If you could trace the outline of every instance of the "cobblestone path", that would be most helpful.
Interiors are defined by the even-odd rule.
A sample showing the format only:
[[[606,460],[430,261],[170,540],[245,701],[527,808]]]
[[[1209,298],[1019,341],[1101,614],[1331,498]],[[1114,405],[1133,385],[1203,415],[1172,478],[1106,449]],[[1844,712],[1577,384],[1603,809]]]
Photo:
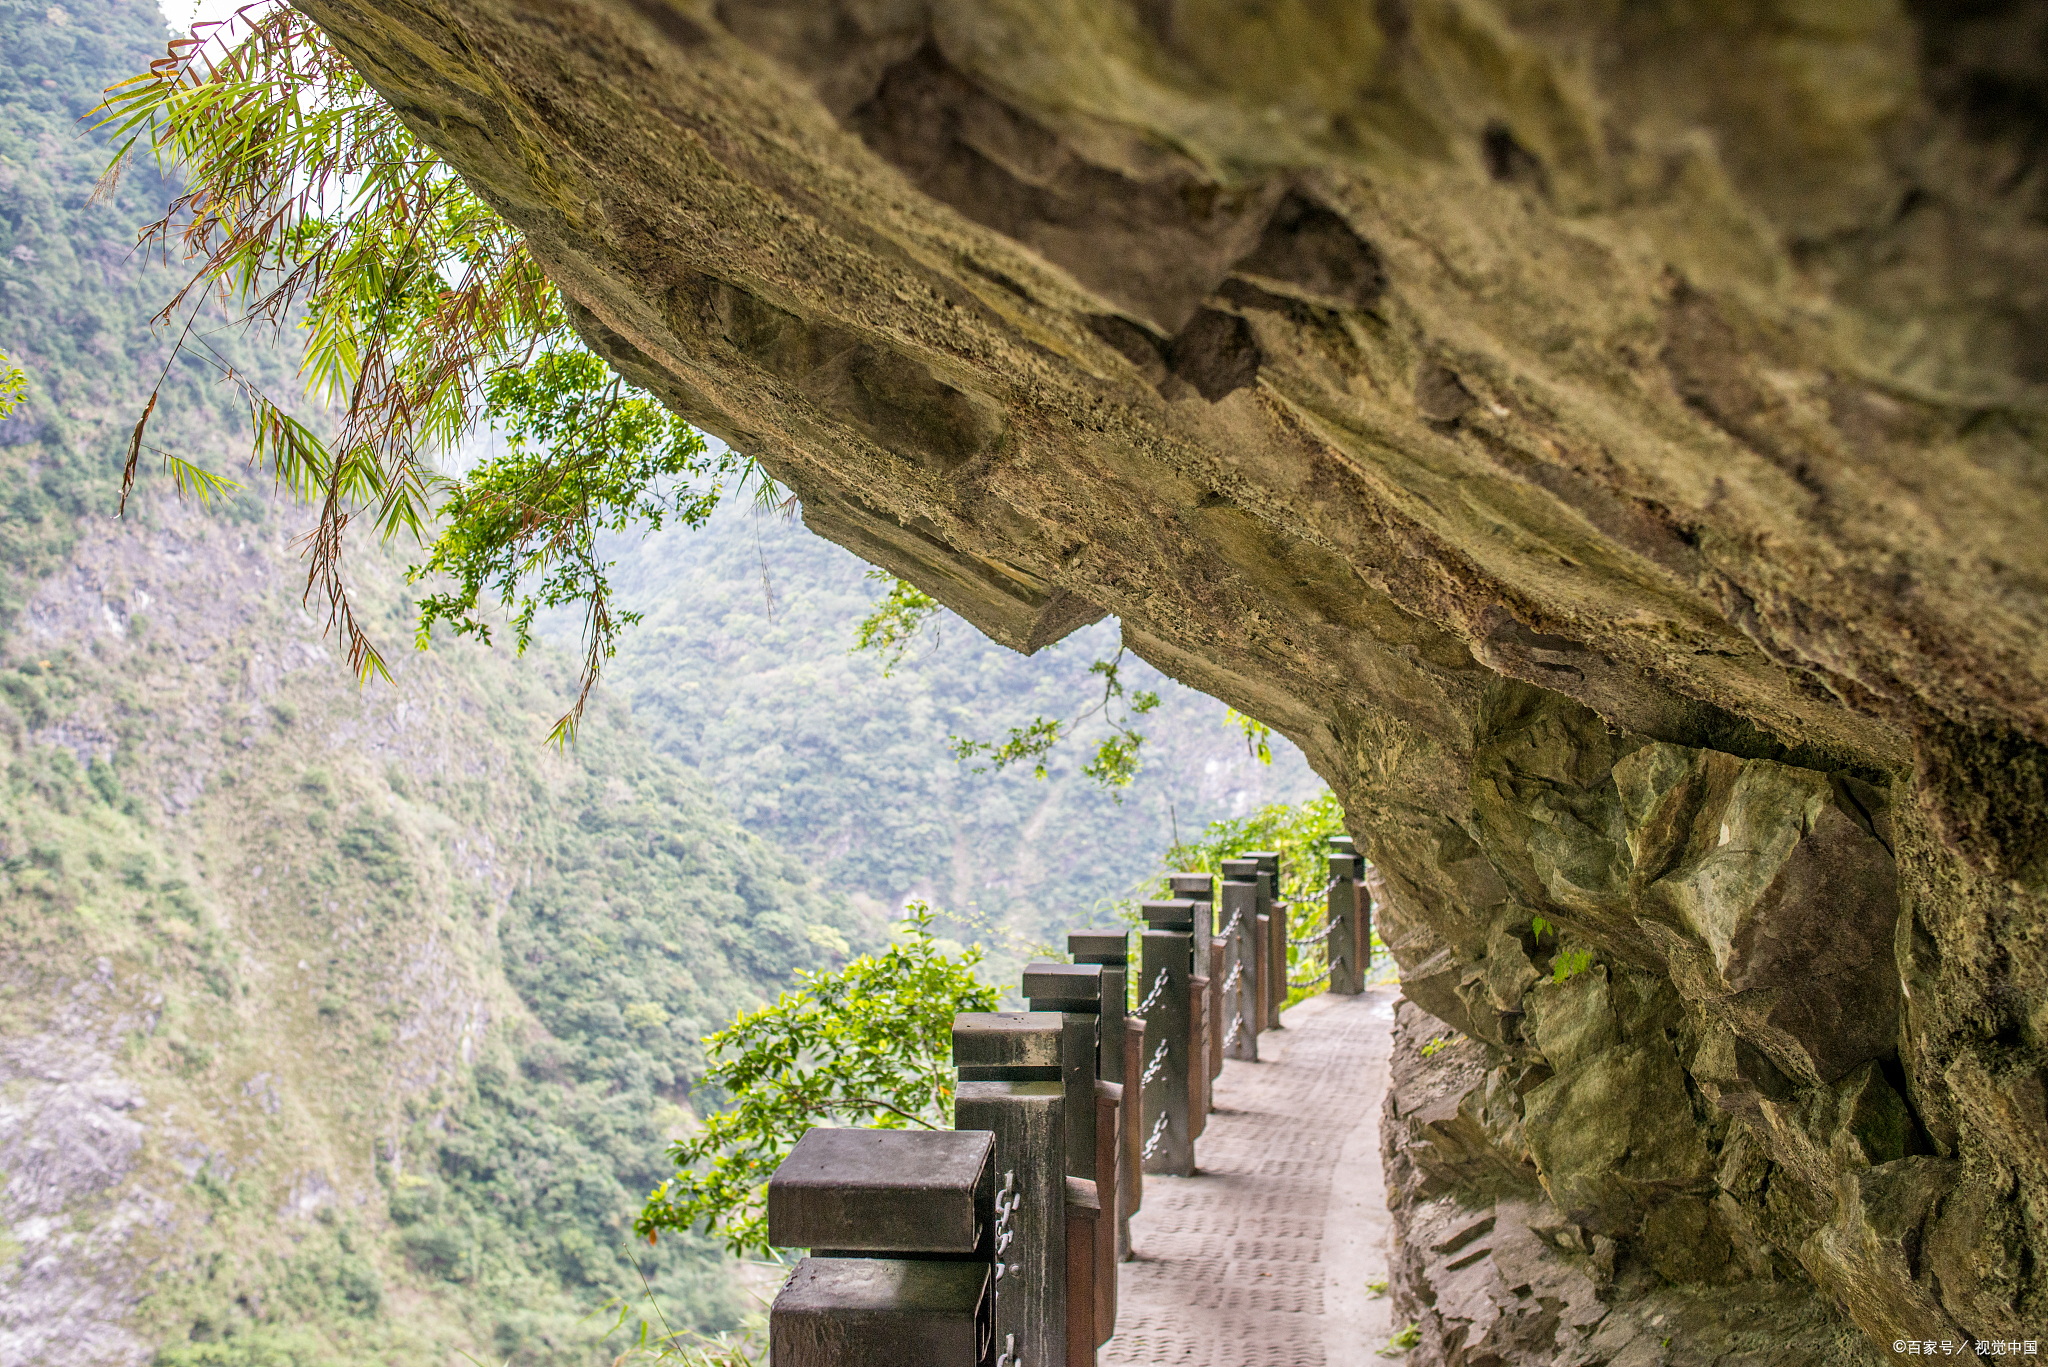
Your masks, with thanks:
[[[1354,998],[1318,996],[1282,1015],[1285,1029],[1260,1036],[1261,1063],[1226,1062],[1216,1090],[1216,1107],[1196,1145],[1198,1172],[1193,1178],[1145,1177],[1143,1210],[1133,1220],[1133,1260],[1121,1266],[1117,1335],[1098,1354],[1102,1367],[1364,1367],[1389,1337],[1387,1302],[1368,1289],[1385,1278],[1385,1213],[1377,1137],[1397,988],[1386,985]]]

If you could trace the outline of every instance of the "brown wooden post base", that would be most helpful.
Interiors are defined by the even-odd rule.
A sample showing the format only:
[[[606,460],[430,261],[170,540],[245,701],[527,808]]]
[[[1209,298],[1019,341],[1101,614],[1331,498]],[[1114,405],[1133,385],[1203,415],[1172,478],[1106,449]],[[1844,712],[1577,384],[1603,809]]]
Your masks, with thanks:
[[[1095,1182],[1071,1177],[1066,1179],[1066,1367],[1095,1367],[1097,1344],[1108,1336],[1096,1334],[1097,1277],[1097,1229],[1103,1215]]]

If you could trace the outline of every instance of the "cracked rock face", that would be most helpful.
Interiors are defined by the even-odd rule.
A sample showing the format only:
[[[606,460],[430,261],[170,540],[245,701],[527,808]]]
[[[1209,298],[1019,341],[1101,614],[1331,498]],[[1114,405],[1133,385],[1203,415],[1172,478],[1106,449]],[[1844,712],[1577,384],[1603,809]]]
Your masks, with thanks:
[[[2041,899],[2048,876],[2048,458],[2048,14],[2038,4],[1606,7],[1407,0],[1351,5],[1205,2],[302,0],[378,88],[529,237],[601,354],[794,487],[813,528],[917,583],[999,640],[1029,651],[1112,612],[1139,655],[1285,731],[1334,786],[1392,895],[1380,918],[1415,1001],[1466,1035],[1483,1066],[1444,1111],[1439,1200],[1464,1213],[1516,1201],[1514,1259],[1555,1248],[1641,1300],[1701,1285],[1849,1320],[1877,1339],[2011,1339],[2048,1320],[2048,946]],[[1655,1361],[1656,1336],[1600,1340],[1576,1282],[1499,1343],[1581,1334],[1589,1361]]]

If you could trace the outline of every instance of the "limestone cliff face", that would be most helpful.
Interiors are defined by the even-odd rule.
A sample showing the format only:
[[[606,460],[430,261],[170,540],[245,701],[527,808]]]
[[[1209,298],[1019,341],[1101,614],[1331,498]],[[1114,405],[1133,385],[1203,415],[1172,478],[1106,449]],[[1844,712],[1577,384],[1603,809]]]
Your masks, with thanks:
[[[1586,6],[1411,0],[1367,4],[1029,1],[301,0],[418,129],[528,233],[604,355],[795,487],[812,527],[913,580],[1005,642],[1028,651],[1111,612],[1141,656],[1285,730],[1336,788],[1395,895],[1387,926],[1416,1000],[1481,1044],[1492,1072],[1471,1132],[1610,1262],[1648,1264],[1663,1281],[1809,1280],[1875,1338],[2011,1338],[2048,1317],[2048,947],[2041,900],[2048,875],[2048,458],[2048,15],[2039,4]]]

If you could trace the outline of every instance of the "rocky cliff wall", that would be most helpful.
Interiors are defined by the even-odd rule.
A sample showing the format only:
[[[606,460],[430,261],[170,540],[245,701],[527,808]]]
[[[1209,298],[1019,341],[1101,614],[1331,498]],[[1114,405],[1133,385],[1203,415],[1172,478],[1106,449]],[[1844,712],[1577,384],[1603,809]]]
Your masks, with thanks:
[[[1284,730],[1334,786],[1396,896],[1385,925],[1414,997],[1484,1055],[1458,1113],[1484,1162],[1457,1180],[1541,1192],[1587,1255],[1661,1285],[1785,1285],[1849,1317],[1873,1339],[2012,1339],[2048,1321],[2048,942],[2048,731],[2044,421],[2048,324],[2048,13],[2039,4],[1560,6],[1503,0],[1382,0],[1371,6],[1181,0],[689,4],[651,0],[301,0],[416,127],[527,233],[602,354],[796,488],[812,527],[918,583],[1000,640],[1028,651],[1111,612],[1144,658]]]

